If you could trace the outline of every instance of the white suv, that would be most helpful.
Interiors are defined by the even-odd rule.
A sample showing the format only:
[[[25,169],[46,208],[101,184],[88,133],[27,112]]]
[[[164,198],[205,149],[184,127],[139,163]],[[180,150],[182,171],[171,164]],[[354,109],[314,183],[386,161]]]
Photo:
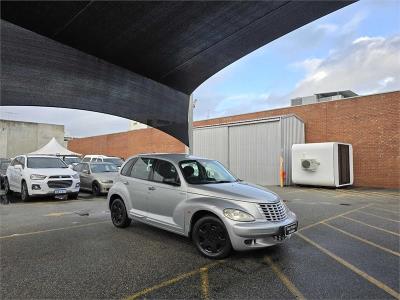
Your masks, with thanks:
[[[15,192],[20,192],[22,201],[27,201],[31,196],[42,195],[63,195],[67,194],[71,199],[77,199],[80,186],[80,181],[79,174],[69,168],[60,158],[52,156],[22,155],[14,158],[11,163],[6,172],[5,185],[5,189],[6,193]]]

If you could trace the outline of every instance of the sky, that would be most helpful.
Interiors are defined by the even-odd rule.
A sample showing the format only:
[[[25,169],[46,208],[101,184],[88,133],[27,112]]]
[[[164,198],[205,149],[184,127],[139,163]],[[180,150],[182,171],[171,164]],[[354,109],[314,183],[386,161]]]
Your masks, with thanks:
[[[350,89],[360,95],[364,95],[389,91],[400,90],[400,0],[361,0],[304,26],[256,50],[225,68],[210,78],[195,90],[193,94],[196,104],[194,111],[194,119],[199,120],[289,106],[292,98],[311,95],[317,93]],[[71,109],[32,107],[0,107],[0,119],[4,119],[59,124],[65,125],[66,135],[80,137],[104,134],[128,130],[129,120],[109,115]]]

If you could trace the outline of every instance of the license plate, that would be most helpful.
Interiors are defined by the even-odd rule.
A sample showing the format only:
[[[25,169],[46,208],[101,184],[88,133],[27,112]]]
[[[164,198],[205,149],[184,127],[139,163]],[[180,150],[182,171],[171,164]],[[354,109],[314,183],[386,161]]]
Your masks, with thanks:
[[[290,224],[283,227],[283,231],[285,236],[288,235],[292,234],[297,231],[298,227],[298,223],[296,222],[291,224]]]
[[[66,194],[67,192],[67,190],[65,189],[57,189],[53,192],[55,192],[55,194]]]

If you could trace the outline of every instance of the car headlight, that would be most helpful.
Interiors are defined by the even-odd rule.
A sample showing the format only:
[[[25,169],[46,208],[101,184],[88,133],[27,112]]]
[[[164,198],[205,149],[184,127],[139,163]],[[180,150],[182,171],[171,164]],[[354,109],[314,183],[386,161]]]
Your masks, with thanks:
[[[35,174],[31,174],[30,177],[31,180],[44,180],[47,176],[45,175]]]
[[[112,184],[114,182],[111,180],[101,180],[102,183]]]
[[[224,209],[223,214],[224,212],[224,216],[230,219],[235,221],[246,222],[250,222],[255,220],[253,216],[243,211],[236,209]]]
[[[72,175],[72,178],[77,179],[81,178],[80,177],[78,173],[76,173]]]

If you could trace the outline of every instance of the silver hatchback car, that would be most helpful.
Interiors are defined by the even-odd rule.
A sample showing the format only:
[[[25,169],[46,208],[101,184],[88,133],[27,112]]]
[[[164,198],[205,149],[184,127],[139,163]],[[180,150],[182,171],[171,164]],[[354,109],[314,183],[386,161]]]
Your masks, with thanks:
[[[130,225],[132,219],[183,235],[191,238],[199,251],[206,257],[219,259],[228,256],[232,249],[237,250],[245,250],[265,247],[274,245],[288,239],[298,229],[298,223],[296,215],[290,211],[278,195],[265,188],[241,181],[234,176],[218,161],[200,158],[184,154],[152,154],[133,157],[126,161],[108,194],[108,203],[111,213],[112,222],[117,227],[126,227]]]

